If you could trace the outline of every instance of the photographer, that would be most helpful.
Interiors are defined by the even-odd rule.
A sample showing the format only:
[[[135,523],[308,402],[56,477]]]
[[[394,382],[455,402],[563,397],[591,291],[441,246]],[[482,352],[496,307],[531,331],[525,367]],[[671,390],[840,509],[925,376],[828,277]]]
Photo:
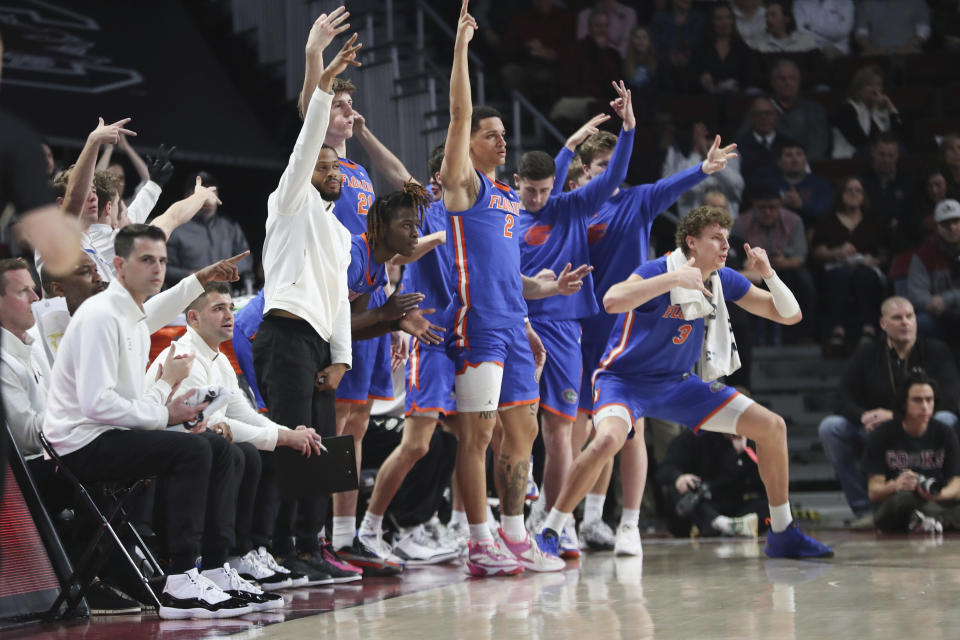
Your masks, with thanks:
[[[677,537],[689,537],[692,524],[696,524],[702,536],[731,536],[756,537],[758,524],[763,522],[768,514],[767,498],[759,474],[756,454],[745,438],[725,433],[683,430],[670,444],[657,476],[668,502],[668,530]]]
[[[960,528],[960,444],[954,430],[932,419],[937,391],[936,382],[921,369],[912,369],[898,393],[898,418],[879,425],[868,435],[863,465],[868,478],[869,499],[876,504],[874,518],[877,529],[889,533],[909,531],[932,533]]]

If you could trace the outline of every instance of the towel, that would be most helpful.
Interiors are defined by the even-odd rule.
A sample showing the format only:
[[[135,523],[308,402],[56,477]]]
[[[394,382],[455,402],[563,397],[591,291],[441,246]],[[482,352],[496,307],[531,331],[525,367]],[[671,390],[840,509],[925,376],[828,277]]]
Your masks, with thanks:
[[[670,290],[670,303],[681,307],[684,319],[692,320],[705,318],[705,332],[700,359],[695,370],[701,379],[708,382],[730,374],[740,368],[741,364],[728,311],[724,302],[722,287],[718,273],[714,272],[708,282],[708,287],[713,295],[710,299],[700,291],[677,286]],[[667,272],[673,271],[682,266],[689,260],[679,248],[666,256]]]

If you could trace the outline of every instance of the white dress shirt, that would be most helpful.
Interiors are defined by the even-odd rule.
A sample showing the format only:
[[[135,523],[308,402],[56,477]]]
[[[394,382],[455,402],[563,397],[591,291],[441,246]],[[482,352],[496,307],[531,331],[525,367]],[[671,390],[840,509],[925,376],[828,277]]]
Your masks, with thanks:
[[[0,380],[6,421],[12,436],[23,456],[28,457],[42,453],[42,447],[39,439],[50,376],[50,368],[40,340],[34,335],[27,334],[25,342],[1,327],[0,352]]]
[[[333,203],[324,200],[310,181],[325,136],[333,95],[317,88],[310,100],[302,128],[277,188],[268,198],[268,214],[263,251],[265,314],[274,309],[284,310],[306,320],[322,339],[330,343],[332,363],[352,364],[351,329],[347,284],[347,272],[350,262],[350,234],[333,214]]]
[[[228,403],[214,414],[204,416],[209,426],[225,421],[231,429],[235,443],[248,442],[260,450],[271,451],[276,448],[279,429],[288,429],[274,422],[253,408],[240,389],[235,372],[226,355],[217,350],[213,350],[193,328],[188,326],[185,334],[175,341],[176,347],[172,344],[160,353],[147,370],[145,382],[149,387],[157,377],[157,372],[171,349],[176,348],[176,354],[194,352],[195,358],[189,376],[180,383],[179,391],[185,391],[193,388],[216,385],[226,388],[230,395]]]

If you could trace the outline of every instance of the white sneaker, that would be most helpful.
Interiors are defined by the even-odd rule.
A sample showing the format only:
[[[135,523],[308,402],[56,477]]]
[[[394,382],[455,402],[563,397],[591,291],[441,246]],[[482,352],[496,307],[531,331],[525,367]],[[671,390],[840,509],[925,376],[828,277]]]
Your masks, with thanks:
[[[412,528],[402,534],[399,540],[393,547],[393,553],[409,566],[419,566],[443,563],[456,559],[459,555],[459,549],[442,547],[426,535],[423,525]]]
[[[739,537],[754,538],[758,538],[758,527],[759,519],[757,513],[751,513],[743,516],[731,518],[730,528],[733,536]]]
[[[455,546],[459,550],[460,556],[464,556],[468,552],[469,534],[469,529],[466,523],[460,524],[451,524],[446,527],[446,537],[443,541],[444,546]]]
[[[230,567],[228,562],[221,567],[214,569],[203,571],[201,575],[205,579],[209,580],[228,595],[239,600],[247,602],[253,611],[264,611],[282,607],[284,603],[282,596],[275,594],[268,594],[258,587],[243,579],[236,570]]]
[[[560,533],[559,544],[560,557],[564,559],[575,559],[580,557],[580,544],[576,532],[575,527],[571,520],[571,523],[563,527]]]
[[[159,616],[163,619],[181,619],[200,618],[204,619],[227,618],[243,615],[252,611],[250,604],[230,596],[210,580],[200,575],[198,569],[194,568],[185,573],[168,575],[160,600]]]
[[[543,552],[536,543],[529,533],[525,531],[525,539],[520,542],[513,542],[508,539],[501,529],[499,533],[501,547],[513,555],[521,566],[526,570],[538,572],[545,572],[562,571],[567,566],[563,559]]]
[[[643,557],[639,528],[637,524],[631,524],[623,523],[617,528],[614,549],[615,555],[626,555]]]
[[[943,524],[934,518],[926,515],[919,510],[915,510],[911,516],[910,522],[908,526],[909,531],[915,533],[942,534],[943,530]]]
[[[273,571],[277,574],[289,578],[291,581],[290,587],[295,587],[306,586],[309,581],[308,576],[293,572],[276,561],[273,555],[268,552],[264,546],[261,546],[256,550],[258,558],[262,565]]]
[[[535,534],[541,531],[543,523],[548,515],[545,506],[545,498],[541,498],[533,502],[528,516],[525,523],[526,528],[531,532]]]
[[[292,586],[292,581],[290,577],[276,572],[265,565],[260,559],[259,552],[252,550],[241,557],[229,559],[229,563],[240,575],[245,580],[255,583],[263,589],[269,591],[286,588]]]
[[[589,521],[582,521],[580,525],[579,532],[580,539],[589,549],[596,550],[613,550],[616,541],[614,533],[611,527],[601,519],[596,519]]]

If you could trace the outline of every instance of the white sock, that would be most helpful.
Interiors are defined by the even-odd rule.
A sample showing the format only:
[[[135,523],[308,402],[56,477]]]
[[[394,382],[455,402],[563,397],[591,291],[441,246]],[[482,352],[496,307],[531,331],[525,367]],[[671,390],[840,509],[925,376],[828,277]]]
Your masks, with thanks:
[[[459,526],[461,525],[465,527],[468,525],[467,517],[465,511],[461,511],[453,510],[451,513],[451,517],[449,521],[448,526]]]
[[[475,544],[484,543],[492,543],[493,539],[492,534],[486,522],[479,524],[469,524],[470,534],[470,541]]]
[[[638,526],[640,510],[638,509],[631,509],[623,508],[621,515],[620,525],[628,524],[632,527]]]
[[[492,530],[496,530],[499,526],[499,524],[493,513],[492,509],[488,504],[487,509],[487,526]]]
[[[789,501],[783,504],[778,506],[769,505],[769,509],[771,522],[771,530],[775,533],[779,533],[785,530],[792,522],[792,513]]]
[[[377,536],[381,534],[383,515],[378,515],[374,514],[368,510],[365,514],[360,526],[359,535],[362,536],[366,535]]]
[[[340,549],[352,546],[355,533],[355,516],[334,516],[333,521],[332,544],[335,549]]]
[[[551,509],[551,510],[542,526],[543,529],[551,529],[559,535],[561,532],[564,526],[572,516],[572,513],[567,513],[561,512],[555,507]]]
[[[603,519],[602,518],[606,494],[598,494],[588,493],[585,498],[584,521],[590,522]]]
[[[526,530],[524,524],[524,518],[522,514],[513,516],[504,514],[501,518],[501,526],[503,534],[507,537],[510,542],[523,542],[526,538]]]
[[[726,516],[719,515],[711,522],[711,526],[722,534],[731,536],[735,534],[732,529],[732,519]]]

